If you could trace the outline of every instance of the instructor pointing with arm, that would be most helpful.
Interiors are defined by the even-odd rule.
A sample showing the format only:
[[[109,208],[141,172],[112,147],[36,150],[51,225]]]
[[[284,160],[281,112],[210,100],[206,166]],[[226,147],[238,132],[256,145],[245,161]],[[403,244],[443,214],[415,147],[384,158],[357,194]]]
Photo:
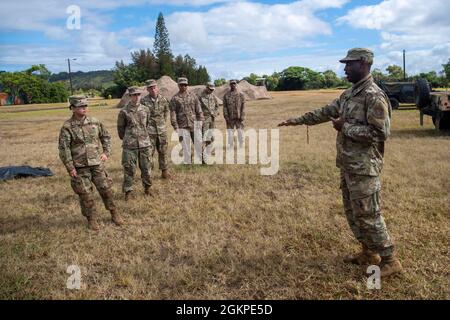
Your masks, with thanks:
[[[371,50],[363,48],[356,48],[348,51],[347,56],[339,62],[345,63],[345,74],[353,86],[344,92],[341,96],[322,108],[309,112],[298,118],[291,118],[279,124],[279,126],[308,125],[314,125],[330,121],[337,132],[337,157],[336,161],[337,167],[341,169],[341,188],[345,213],[350,227],[355,237],[363,245],[360,253],[344,257],[344,262],[362,265],[380,265],[381,276],[385,277],[402,271],[402,266],[394,254],[394,246],[381,213],[381,203],[380,194],[381,188],[380,179],[383,163],[384,145],[390,134],[391,107],[387,96],[374,82],[370,72],[374,56]]]

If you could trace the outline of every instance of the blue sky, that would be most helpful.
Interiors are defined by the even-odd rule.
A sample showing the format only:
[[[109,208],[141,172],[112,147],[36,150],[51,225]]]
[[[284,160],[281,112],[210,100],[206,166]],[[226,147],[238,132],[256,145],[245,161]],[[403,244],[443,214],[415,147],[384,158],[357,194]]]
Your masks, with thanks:
[[[130,61],[130,51],[142,48],[152,48],[156,19],[159,12],[163,13],[168,27],[174,55],[189,53],[198,63],[206,66],[213,79],[242,77],[252,72],[262,75],[282,70],[293,65],[304,66],[320,71],[331,69],[342,75],[342,66],[338,61],[351,47],[370,47],[375,53],[375,67],[384,69],[391,64],[401,64],[402,50],[407,50],[407,72],[415,73],[433,70],[442,71],[441,65],[450,59],[450,6],[444,6],[440,0],[369,0],[316,0],[286,1],[174,0],[37,0],[5,0],[1,2],[4,15],[0,23],[0,70],[23,70],[33,64],[45,64],[52,72],[67,71],[67,58],[76,58],[72,65],[74,71],[112,69],[116,60]],[[72,5],[79,6],[81,29],[69,30],[67,24],[69,14],[66,9]]]

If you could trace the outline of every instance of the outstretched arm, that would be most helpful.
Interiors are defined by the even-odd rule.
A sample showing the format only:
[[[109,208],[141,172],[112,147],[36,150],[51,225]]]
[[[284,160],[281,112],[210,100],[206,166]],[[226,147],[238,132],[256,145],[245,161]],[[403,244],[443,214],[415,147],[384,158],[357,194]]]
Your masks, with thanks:
[[[339,116],[340,105],[339,98],[337,98],[329,104],[324,107],[307,113],[297,118],[292,118],[282,122],[277,126],[284,126],[305,125],[314,125],[330,121],[330,118],[338,118]]]

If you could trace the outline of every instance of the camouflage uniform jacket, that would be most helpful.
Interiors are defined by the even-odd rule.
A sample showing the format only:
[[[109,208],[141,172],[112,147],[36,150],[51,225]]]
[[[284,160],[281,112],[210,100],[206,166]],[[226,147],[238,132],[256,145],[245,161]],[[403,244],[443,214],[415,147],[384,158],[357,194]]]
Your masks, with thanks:
[[[225,94],[223,101],[223,111],[224,117],[227,121],[234,120],[240,120],[244,121],[245,111],[245,98],[243,94],[237,91],[231,91],[231,90]]]
[[[107,130],[101,122],[94,118],[90,117],[86,117],[80,121],[73,116],[64,123],[61,129],[59,137],[59,157],[69,172],[76,168],[100,165],[102,162],[100,158],[101,154],[104,153],[109,157],[111,153],[111,137]],[[100,151],[99,145],[100,140],[104,152]]]
[[[297,124],[313,125],[329,121],[330,117],[336,118],[341,117],[345,120],[342,130],[337,135],[337,153],[336,166],[348,172],[358,175],[377,176],[381,173],[383,164],[384,148],[384,144],[390,134],[390,128],[391,108],[389,100],[384,92],[375,84],[371,75],[369,75],[344,92],[341,96],[326,106],[308,113],[296,119]]]
[[[204,121],[204,116],[200,104],[198,97],[192,93],[187,92],[183,94],[178,93],[173,97],[170,103],[171,124],[176,131],[178,128],[185,129],[194,130],[194,121]]]
[[[167,116],[169,113],[169,102],[163,96],[159,95],[154,100],[149,94],[141,99],[140,103],[145,106],[149,108],[150,118],[148,130],[149,130],[149,134],[153,135],[157,135],[162,134],[167,132],[166,123]]]
[[[125,149],[133,149],[149,147],[151,144],[148,127],[150,122],[149,116],[150,114],[148,108],[140,104],[134,105],[130,102],[126,107],[122,108],[118,115],[117,126],[119,138],[123,141],[122,147]]]
[[[204,91],[199,95],[199,99],[203,113],[206,119],[207,118],[214,118],[218,115],[219,107],[219,103],[217,98],[213,93],[209,93]]]

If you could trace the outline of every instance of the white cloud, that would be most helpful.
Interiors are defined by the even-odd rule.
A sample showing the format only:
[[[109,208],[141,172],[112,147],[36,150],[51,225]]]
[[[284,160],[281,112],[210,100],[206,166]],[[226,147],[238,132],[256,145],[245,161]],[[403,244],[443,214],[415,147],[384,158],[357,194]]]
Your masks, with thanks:
[[[320,35],[329,35],[333,32],[331,26],[326,22],[318,18],[315,13],[326,8],[334,8],[343,6],[348,0],[325,0],[317,1],[305,0],[284,4],[275,4],[271,5],[251,2],[234,2],[211,9],[205,12],[177,12],[167,17],[166,22],[176,51],[187,51],[199,54],[236,51],[241,52],[264,52],[296,47],[300,47],[306,43],[308,38]]]
[[[442,70],[441,64],[447,61],[450,56],[450,19],[450,7],[439,0],[385,0],[375,5],[357,7],[349,11],[345,16],[338,19],[338,23],[346,23],[356,28],[379,30],[381,38],[378,61],[382,68],[394,63],[400,65],[402,61],[402,50],[406,48],[408,57],[408,68],[410,74],[433,70]]]
[[[312,37],[319,35],[330,35],[333,29],[328,23],[316,16],[316,12],[328,8],[337,8],[343,6],[349,0],[324,0],[316,1],[308,0],[298,1],[287,4],[264,4],[252,2],[219,0],[207,1],[202,0],[194,1],[177,0],[173,1],[151,0],[120,0],[78,1],[82,15],[82,30],[68,31],[65,27],[66,7],[73,4],[72,0],[42,0],[38,1],[7,1],[2,7],[8,12],[21,12],[20,21],[8,17],[0,21],[0,27],[6,30],[30,30],[44,32],[48,37],[62,41],[60,46],[52,46],[51,60],[41,54],[33,56],[27,50],[20,59],[15,59],[15,64],[34,64],[37,56],[50,67],[59,71],[60,63],[54,59],[63,60],[68,57],[78,57],[78,61],[88,69],[100,69],[109,61],[109,68],[113,68],[115,60],[129,61],[129,52],[138,48],[152,48],[153,41],[148,32],[154,28],[155,21],[147,21],[141,26],[110,32],[107,27],[115,22],[108,15],[109,10],[125,6],[141,5],[147,3],[162,3],[176,5],[196,5],[219,4],[205,11],[176,12],[165,17],[171,38],[172,46],[175,53],[188,53],[196,58],[198,62],[219,73],[223,73],[225,69],[221,69],[214,65],[218,58],[224,61],[236,61],[243,52],[256,57],[262,53],[274,52],[281,49],[311,46]],[[14,60],[14,55],[7,55],[12,52],[7,50],[0,52],[0,64]],[[36,52],[48,52],[47,48],[32,45]]]

